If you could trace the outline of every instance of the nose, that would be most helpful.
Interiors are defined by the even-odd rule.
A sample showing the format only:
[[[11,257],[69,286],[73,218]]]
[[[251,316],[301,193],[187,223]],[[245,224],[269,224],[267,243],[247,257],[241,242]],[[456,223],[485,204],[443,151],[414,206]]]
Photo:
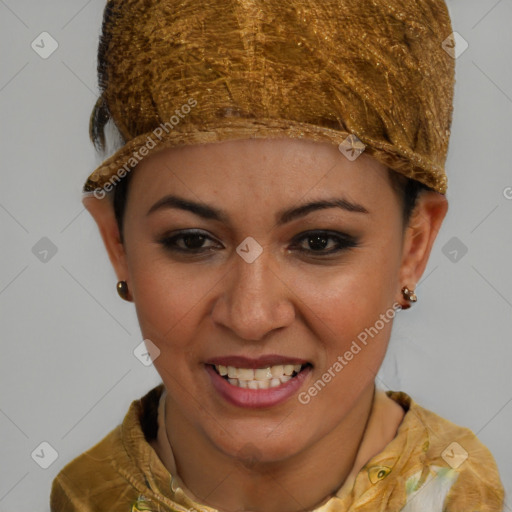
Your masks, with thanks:
[[[211,314],[214,322],[231,330],[240,339],[255,341],[265,338],[271,331],[288,326],[292,323],[295,317],[295,309],[290,299],[293,295],[288,285],[279,274],[278,266],[271,261],[271,253],[264,251],[252,264],[247,262],[237,255],[233,255],[235,260],[232,267],[221,284],[221,292],[215,303]]]

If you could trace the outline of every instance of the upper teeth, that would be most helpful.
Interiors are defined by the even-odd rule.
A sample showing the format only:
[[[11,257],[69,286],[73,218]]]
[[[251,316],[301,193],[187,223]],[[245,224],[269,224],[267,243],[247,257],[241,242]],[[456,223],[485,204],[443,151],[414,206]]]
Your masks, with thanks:
[[[271,380],[275,378],[279,379],[285,376],[291,376],[295,370],[295,372],[299,372],[301,368],[300,364],[293,365],[289,364],[290,365],[279,365],[256,369],[246,368],[238,368],[231,366],[215,365],[216,369],[221,376],[227,376],[231,379],[237,379],[245,381],[250,381],[254,380],[261,381]]]

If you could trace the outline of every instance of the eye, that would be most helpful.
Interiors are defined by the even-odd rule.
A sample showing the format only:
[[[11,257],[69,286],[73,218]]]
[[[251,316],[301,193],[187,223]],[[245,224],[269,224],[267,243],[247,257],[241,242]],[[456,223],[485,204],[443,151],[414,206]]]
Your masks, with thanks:
[[[194,253],[205,252],[214,249],[215,245],[203,246],[207,240],[216,242],[204,232],[197,230],[187,230],[189,231],[184,231],[172,236],[166,236],[159,241],[165,248],[172,251]]]
[[[317,230],[301,234],[295,237],[292,242],[292,250],[297,250],[303,253],[307,253],[320,256],[325,256],[343,251],[358,245],[356,239],[346,234],[333,231]],[[194,254],[204,253],[210,251],[223,248],[221,244],[209,236],[205,232],[198,230],[186,230],[173,235],[163,237],[159,241],[166,249],[170,251]],[[205,245],[208,241],[214,244]]]
[[[293,248],[298,247],[298,250],[305,253],[315,253],[319,255],[328,255],[342,251],[351,248],[356,247],[358,244],[356,239],[346,234],[333,231],[324,231],[318,230],[302,234],[294,238]]]

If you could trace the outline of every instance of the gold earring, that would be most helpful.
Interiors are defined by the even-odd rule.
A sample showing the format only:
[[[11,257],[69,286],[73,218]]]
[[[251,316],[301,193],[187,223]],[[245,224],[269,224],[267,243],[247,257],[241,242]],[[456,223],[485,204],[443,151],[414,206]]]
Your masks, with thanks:
[[[401,291],[403,296],[408,302],[413,303],[417,302],[417,297],[413,290],[409,290],[408,287],[403,287]],[[410,306],[410,304],[406,304],[405,306],[402,306],[402,309],[408,309]]]
[[[126,281],[118,281],[116,288],[119,295],[123,300],[130,301],[129,295],[128,286]]]

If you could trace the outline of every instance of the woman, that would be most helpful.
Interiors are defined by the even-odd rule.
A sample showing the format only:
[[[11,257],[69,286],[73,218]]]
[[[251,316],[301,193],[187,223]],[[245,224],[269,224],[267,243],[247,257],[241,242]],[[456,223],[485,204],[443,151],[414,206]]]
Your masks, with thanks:
[[[114,0],[107,3],[99,52],[99,80],[102,93],[91,118],[91,136],[102,148],[107,122],[119,130],[123,146],[87,179],[84,203],[97,223],[117,276],[120,297],[134,302],[148,354],[164,382],[132,404],[122,424],[96,445],[63,468],[52,485],[52,511],[191,510],[230,511],[499,511],[503,505],[503,490],[492,455],[468,429],[459,427],[421,407],[404,393],[376,391],[374,379],[384,357],[395,315],[418,300],[414,293],[447,210],[445,163],[452,112],[454,62],[442,45],[452,31],[446,5],[438,0],[406,1],[327,0],[296,3],[277,1],[206,2]]]

